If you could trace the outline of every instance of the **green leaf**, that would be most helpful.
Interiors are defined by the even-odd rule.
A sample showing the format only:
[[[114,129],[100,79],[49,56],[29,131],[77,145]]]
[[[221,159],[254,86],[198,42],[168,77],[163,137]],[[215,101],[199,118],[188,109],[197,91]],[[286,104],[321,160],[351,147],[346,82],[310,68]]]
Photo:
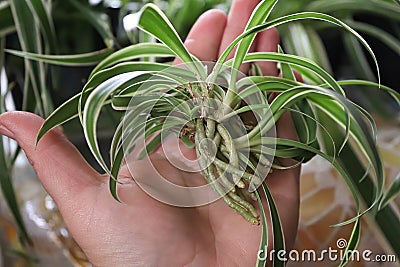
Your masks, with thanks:
[[[352,85],[363,86],[369,88],[377,88],[378,92],[380,90],[390,95],[397,103],[400,107],[400,93],[399,93],[393,89],[384,85],[379,84],[375,82],[368,81],[362,80],[343,80],[338,82],[341,86]],[[320,86],[323,87],[328,86],[324,84]]]
[[[312,71],[319,75],[322,79],[330,85],[332,89],[344,95],[344,91],[341,87],[332,76],[320,67],[315,63],[308,59],[293,55],[277,53],[275,52],[254,52],[246,55],[244,62],[265,61],[275,61],[301,67]],[[232,64],[231,59],[225,63],[229,66]]]
[[[380,84],[380,75],[379,68],[377,60],[373,51],[369,45],[362,36],[361,36],[349,26],[340,20],[326,14],[314,12],[300,12],[302,13],[297,13],[280,17],[271,21],[265,23],[261,25],[253,27],[253,28],[246,31],[240,35],[229,45],[227,49],[232,49],[244,38],[256,32],[259,32],[264,30],[291,22],[295,21],[308,20],[318,20],[327,22],[335,25],[341,27],[347,31],[353,34],[362,44],[366,48],[368,52],[371,56],[375,64],[378,75],[378,80]],[[218,65],[217,63],[218,70],[219,72],[222,64]]]
[[[301,142],[309,144],[312,142],[314,147],[318,148],[319,146],[317,139],[317,127],[316,123],[313,119],[315,115],[310,105],[306,99],[302,99],[297,103],[293,105],[293,110],[291,113],[292,122],[295,127],[296,131],[298,137]],[[293,81],[297,81],[296,80],[294,73],[290,65],[285,63],[281,63],[281,71],[282,77]],[[310,155],[309,157],[301,159],[304,163],[311,159],[315,155]],[[283,54],[283,50],[279,46],[279,53]]]
[[[57,65],[68,66],[80,66],[93,65],[110,55],[114,50],[107,48],[101,50],[88,53],[79,54],[73,55],[50,55],[31,53],[27,52],[7,49],[6,52],[17,56],[22,57],[33,60],[49,63]]]
[[[100,70],[110,66],[121,62],[150,56],[155,57],[170,57],[174,56],[173,52],[166,46],[162,44],[154,43],[140,43],[133,45],[129,46],[117,51],[110,55],[99,63],[93,70],[90,76],[92,76]]]
[[[246,25],[245,30],[246,31],[256,26],[261,24],[266,21],[272,10],[278,1],[279,0],[264,0],[259,3],[252,13]],[[231,87],[235,83],[237,78],[237,74],[236,70],[239,70],[241,64],[242,64],[243,60],[255,38],[256,33],[252,33],[247,36],[241,40],[238,46],[234,57],[232,66],[233,68],[230,83]],[[218,60],[217,64],[223,63],[232,50],[229,46],[221,55]]]
[[[0,2],[0,37],[2,37],[10,33],[15,32],[15,27],[11,11],[9,2],[7,1],[4,1]]]
[[[284,236],[281,223],[279,214],[272,195],[269,190],[267,185],[266,182],[263,182],[262,185],[265,195],[266,194],[268,202],[271,215],[271,219],[272,223],[273,233],[274,249],[277,251],[284,251],[285,249],[285,245]],[[285,262],[281,261],[276,252],[274,255],[274,267],[284,266]]]
[[[292,69],[290,65],[284,62],[280,62],[281,72],[282,78],[288,79],[289,80],[296,81],[296,79]],[[283,54],[285,54],[282,49],[281,46],[278,46],[278,53]]]
[[[384,195],[379,205],[379,209],[382,209],[387,205],[399,194],[400,190],[400,172],[390,185],[387,191]]]
[[[23,103],[23,110],[34,112],[36,111],[41,115],[46,116],[51,112],[52,106],[52,102],[45,82],[46,76],[45,66],[39,62],[31,62],[25,59],[25,71]],[[35,22],[34,24],[35,19],[26,1],[22,0],[14,0],[9,1],[17,32],[21,48],[24,52],[42,53],[41,38],[39,30]]]
[[[193,72],[198,74],[201,77],[205,77],[205,72],[204,68],[198,60],[188,52],[178,34],[168,19],[156,5],[152,4],[146,4],[137,15],[141,17],[139,17],[138,26],[140,29],[152,35],[163,43],[173,51],[177,57],[179,57]],[[154,27],[155,24],[158,27]]]
[[[372,58],[376,67],[378,78],[380,84],[380,72],[378,63],[375,55],[373,51],[369,45],[362,36],[345,23],[340,20],[326,14],[319,13],[315,12],[302,12],[282,17],[270,22],[272,26],[273,25],[277,26],[291,21],[308,20],[319,20],[327,22],[338,26],[344,29],[355,37],[365,48],[368,52]]]
[[[165,64],[148,62],[132,62],[128,63],[124,62],[126,63],[121,63],[111,68],[100,71],[95,74],[85,85],[82,91],[84,93],[91,91],[107,80],[112,79],[116,76],[130,72],[133,73],[137,70],[137,75],[130,80],[133,80],[141,75],[156,74],[160,76],[168,76],[169,78],[176,79],[179,84],[183,84],[196,78],[191,72],[182,68],[174,67]],[[82,97],[79,101],[78,108],[78,114],[81,121],[82,121],[81,112],[86,101],[86,99]],[[162,75],[159,74],[162,70]]]
[[[96,160],[103,169],[105,171],[109,174],[111,173],[107,165],[104,160],[99,148],[97,137],[97,122],[102,108],[109,96],[123,84],[133,78],[139,75],[143,74],[143,72],[130,72],[115,76],[101,84],[90,93],[84,107],[82,111],[82,126],[84,131],[84,135],[86,139],[90,149]]]
[[[360,238],[361,230],[360,225],[360,221],[361,220],[357,219],[354,224],[354,226],[350,237],[348,243],[347,241],[347,246],[345,250],[344,255],[352,255],[350,254],[346,254],[353,251],[357,248]],[[346,265],[351,258],[349,257],[343,257],[343,258],[339,266],[341,267]]]
[[[81,92],[66,101],[61,105],[52,113],[48,117],[43,124],[38,132],[36,139],[36,145],[43,136],[48,132],[58,126],[78,116],[78,108],[79,100],[81,97]],[[86,98],[89,93],[85,93]]]
[[[256,267],[264,267],[266,264],[266,260],[268,256],[268,247],[268,223],[267,218],[265,213],[265,209],[261,198],[260,195],[259,190],[256,190],[255,192],[260,209],[261,215],[262,233],[260,242],[259,251],[263,251],[264,255],[257,255],[258,257],[257,258]],[[264,261],[264,257],[266,258]]]
[[[112,105],[114,109],[119,110],[124,110],[128,109],[133,106],[137,105],[145,101],[153,99],[155,97],[150,93],[155,92],[168,88],[168,86],[173,86],[177,83],[170,83],[168,84],[164,81],[160,81],[160,84],[156,85],[151,88],[144,84],[149,81],[140,81],[136,83],[132,84],[130,80],[129,84],[125,85],[119,93],[113,96],[112,101]],[[148,94],[143,95],[147,90]],[[159,97],[159,94],[156,95]]]
[[[284,31],[282,40],[286,49],[286,52],[308,58],[315,62],[329,73],[333,74],[332,73],[332,69],[330,65],[328,57],[327,52],[321,39],[317,32],[312,27],[303,25],[302,23],[296,22],[288,25],[279,31]]]
[[[120,147],[114,155],[114,158],[111,166],[109,184],[110,191],[113,197],[118,201],[120,201],[119,197],[117,193],[117,185],[119,172],[124,159],[125,154],[123,149]]]
[[[156,73],[164,71],[163,74],[165,75],[172,74],[176,74],[175,78],[183,82],[186,77],[193,77],[190,72],[181,68],[173,67],[169,65],[160,63],[146,62],[124,62],[116,65],[110,68],[105,69],[97,72],[93,75],[90,78],[83,88],[83,92],[84,91],[91,89],[97,86],[103,82],[117,75],[129,72],[138,71],[145,71],[149,73]],[[184,78],[177,78],[182,75]]]
[[[346,106],[346,114],[351,114],[351,121],[349,133],[354,139],[357,145],[358,150],[367,158],[367,162],[372,165],[374,172],[375,172],[377,185],[376,190],[376,201],[380,198],[383,188],[384,174],[383,165],[376,145],[375,138],[376,131],[375,126],[371,120],[373,118],[362,116],[366,113],[360,110],[363,109],[349,102]],[[341,127],[336,128],[328,127],[333,131],[345,128],[345,117],[339,114],[344,112],[338,108],[333,102],[329,104],[324,100],[313,97],[312,98],[313,103],[326,114],[330,116],[334,121],[336,125]],[[367,125],[364,119],[367,119],[370,125]]]
[[[110,191],[112,195],[115,199],[119,201],[119,198],[117,192],[117,185],[119,173],[121,166],[123,163],[124,157],[125,155],[123,147],[121,144],[122,140],[122,132],[124,125],[122,122],[120,122],[114,134],[111,145],[110,152],[110,160],[111,166],[109,184]]]
[[[51,11],[51,2],[43,0],[38,0],[34,1],[26,1],[31,11],[34,15],[35,20],[39,23],[41,30],[45,40],[45,45],[49,45],[48,50],[53,52],[57,51],[57,48],[55,34],[55,30],[52,18]]]
[[[244,99],[249,96],[257,93],[261,91],[264,92],[280,92],[289,88],[301,85],[302,83],[295,81],[279,77],[265,76],[250,76],[239,80],[237,83],[237,86],[239,89],[243,87],[245,89],[239,90],[238,95],[240,99]]]

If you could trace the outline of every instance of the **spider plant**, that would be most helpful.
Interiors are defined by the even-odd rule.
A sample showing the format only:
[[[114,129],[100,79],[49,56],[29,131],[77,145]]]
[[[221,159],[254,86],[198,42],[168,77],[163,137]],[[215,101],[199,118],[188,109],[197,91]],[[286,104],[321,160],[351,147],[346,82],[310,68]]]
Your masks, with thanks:
[[[374,212],[396,193],[397,185],[384,196],[383,186],[385,174],[382,161],[375,142],[376,126],[370,114],[347,97],[343,87],[349,85],[376,87],[381,94],[388,94],[400,104],[400,94],[387,87],[370,81],[352,80],[337,81],[325,70],[310,59],[285,53],[280,48],[278,52],[249,52],[249,48],[258,32],[274,27],[302,20],[325,21],[354,36],[369,53],[379,74],[378,63],[372,50],[366,41],[348,25],[333,16],[318,12],[300,12],[274,18],[269,17],[279,0],[264,0],[256,7],[243,33],[233,41],[214,64],[201,62],[185,48],[177,32],[164,14],[156,5],[146,4],[137,15],[137,27],[159,41],[135,44],[114,52],[99,63],[92,71],[82,91],[62,104],[47,118],[38,135],[38,142],[50,130],[75,118],[79,118],[87,143],[98,163],[110,177],[110,193],[117,199],[118,175],[120,168],[132,151],[138,151],[137,159],[145,158],[161,145],[167,136],[174,134],[188,146],[195,148],[199,165],[206,183],[236,212],[252,224],[262,224],[261,249],[273,238],[274,250],[284,249],[284,240],[278,211],[266,182],[270,170],[295,167],[318,155],[329,161],[341,174],[353,196],[357,212],[354,217],[337,225],[353,224],[353,232],[349,239],[347,250],[356,248],[360,234],[360,217],[368,211]],[[115,131],[110,149],[109,164],[100,150],[101,145],[98,140],[98,126],[103,108],[111,108],[121,120]],[[299,140],[284,139],[274,134],[275,123],[287,112],[291,113]],[[26,52],[8,51],[41,62],[63,64],[81,60],[75,57],[40,55]],[[276,61],[280,66],[282,77],[263,76],[256,64],[260,61]],[[354,178],[347,163],[340,160],[340,155],[350,147],[355,151],[354,160],[360,162],[360,173]],[[363,197],[360,181],[369,181],[369,198],[364,210],[359,202]],[[238,70],[242,63],[253,63],[250,74],[244,76]],[[262,198],[267,198],[272,225],[268,225]],[[174,66],[166,60],[175,57],[180,58],[184,66]],[[307,82],[301,82],[294,79],[293,71],[299,71]],[[290,167],[280,164],[281,157],[290,159],[294,162]],[[273,228],[273,237],[268,236],[268,226]],[[275,259],[274,266],[283,266],[283,262]],[[236,51],[232,59],[227,58],[235,47]],[[256,205],[260,205],[260,215],[256,211]],[[266,264],[260,259],[258,265]]]

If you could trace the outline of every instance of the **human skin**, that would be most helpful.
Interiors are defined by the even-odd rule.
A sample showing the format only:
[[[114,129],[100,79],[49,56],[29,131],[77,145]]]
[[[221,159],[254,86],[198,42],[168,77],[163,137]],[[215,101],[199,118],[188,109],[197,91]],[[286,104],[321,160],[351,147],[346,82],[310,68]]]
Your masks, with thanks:
[[[120,187],[118,191],[122,203],[116,201],[110,194],[107,175],[96,172],[63,134],[60,128],[50,131],[35,148],[36,135],[43,122],[42,118],[33,114],[24,112],[10,112],[0,115],[0,133],[16,140],[23,149],[45,189],[52,197],[58,206],[68,229],[94,266],[255,266],[262,230],[260,225],[252,225],[226,205],[222,199],[201,207],[183,208],[168,205],[156,200],[147,194],[134,182]],[[234,38],[242,32],[248,19],[258,0],[235,0],[228,15],[219,10],[211,10],[204,13],[194,25],[185,42],[186,48],[203,61],[215,61],[219,55]],[[292,247],[296,235],[299,212],[299,168],[284,170],[275,170],[266,180],[276,202],[282,223],[287,247]],[[158,151],[151,156],[154,166],[172,180],[186,180],[188,173],[178,170],[166,160],[163,154]],[[279,40],[278,32],[274,29],[259,33],[252,47],[252,51],[276,51]],[[295,139],[295,136],[289,115],[285,114],[277,123],[277,133],[279,137]],[[275,63],[265,62],[259,64],[264,75],[278,75]],[[124,180],[134,181],[125,168],[122,173]],[[195,153],[191,150],[182,146],[183,153],[189,157]],[[248,66],[243,65],[240,70],[246,73]],[[142,166],[145,171],[151,166]]]

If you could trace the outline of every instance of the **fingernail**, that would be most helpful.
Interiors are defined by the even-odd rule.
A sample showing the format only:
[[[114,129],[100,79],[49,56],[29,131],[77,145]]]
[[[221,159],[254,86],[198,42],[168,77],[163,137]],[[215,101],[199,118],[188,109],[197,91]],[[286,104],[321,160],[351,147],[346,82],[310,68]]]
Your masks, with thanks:
[[[3,135],[7,136],[8,137],[13,139],[14,137],[14,133],[9,130],[9,129],[2,125],[0,125],[0,134]]]

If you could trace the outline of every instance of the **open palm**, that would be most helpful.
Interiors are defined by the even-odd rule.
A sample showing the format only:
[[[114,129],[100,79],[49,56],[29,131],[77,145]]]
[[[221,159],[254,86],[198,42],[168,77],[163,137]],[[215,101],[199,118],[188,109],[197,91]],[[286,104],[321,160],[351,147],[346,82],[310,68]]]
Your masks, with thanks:
[[[57,203],[68,228],[91,262],[96,266],[253,266],[256,261],[261,232],[261,227],[249,223],[231,209],[221,200],[196,208],[183,208],[167,205],[151,197],[136,184],[127,171],[122,172],[122,181],[128,181],[118,189],[122,203],[115,201],[109,191],[107,177],[94,171],[59,129],[50,131],[35,148],[35,137],[43,122],[42,118],[29,113],[12,112],[0,115],[0,132],[18,141],[30,160],[45,188]],[[233,4],[230,14],[226,16],[223,12],[215,10],[209,11],[202,15],[191,30],[184,45],[202,61],[215,61],[219,54],[243,29],[252,11],[259,1],[255,0],[236,0]],[[277,204],[283,225],[287,245],[291,247],[296,233],[299,204],[298,180],[299,168],[283,171],[276,171],[268,177],[268,184]],[[153,166],[170,179],[181,181],[189,178],[195,181],[203,181],[199,174],[191,174],[179,170],[169,163],[162,153],[156,152],[152,157]],[[256,51],[276,51],[279,39],[275,29],[258,34],[255,44],[250,48]],[[280,137],[295,138],[288,116],[284,116],[278,123],[277,130]],[[277,75],[276,66],[272,63],[260,63],[264,75]],[[138,166],[138,172],[148,176],[156,175],[145,162]],[[186,154],[191,154],[190,150],[186,148]],[[241,70],[246,72],[246,66]]]

